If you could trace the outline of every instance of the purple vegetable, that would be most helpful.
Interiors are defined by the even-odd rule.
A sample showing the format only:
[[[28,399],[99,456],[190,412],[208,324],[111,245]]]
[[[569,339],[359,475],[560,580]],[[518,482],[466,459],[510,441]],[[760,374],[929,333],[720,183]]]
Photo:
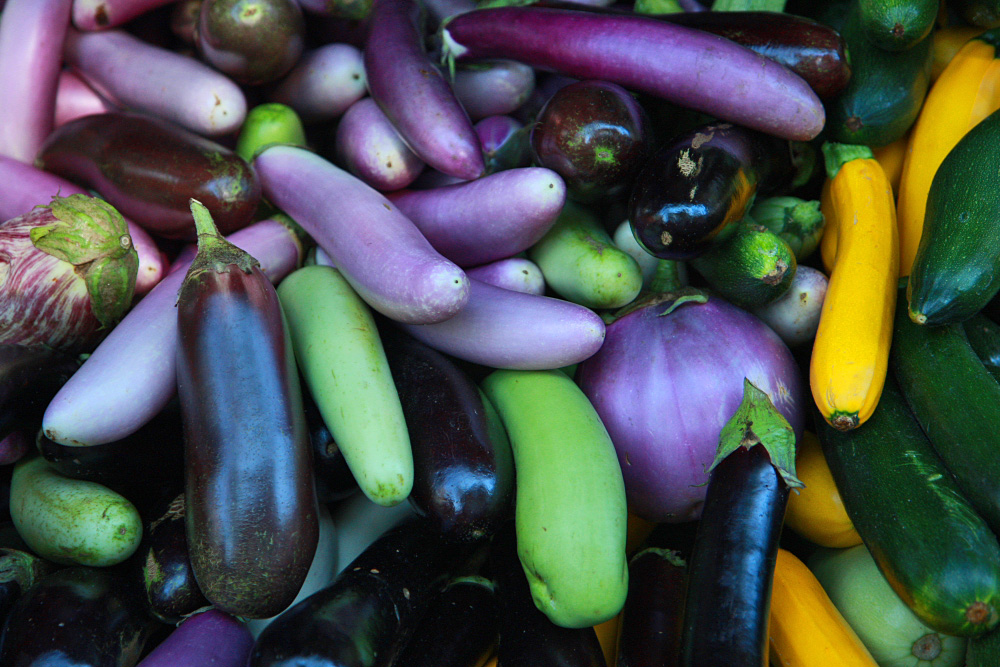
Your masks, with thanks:
[[[58,127],[75,119],[87,115],[104,113],[116,110],[114,107],[78,76],[69,70],[62,70],[59,75],[55,109],[54,127]]]
[[[483,146],[484,157],[488,175],[503,170],[530,166],[532,162],[529,138],[531,130],[511,116],[499,115],[485,118],[476,123],[475,128]]]
[[[145,13],[174,1],[175,0],[73,0],[72,16],[74,25],[80,30],[91,31],[114,27],[125,23]]]
[[[208,135],[224,135],[238,130],[246,117],[247,106],[242,90],[226,76],[193,58],[146,43],[122,30],[85,33],[70,29],[66,37],[65,60],[93,87],[111,100],[131,109],[146,112],[172,121],[199,134]]]
[[[485,8],[456,16],[441,29],[446,56],[461,61],[507,57],[538,68],[580,78],[606,80],[634,90],[642,91],[713,116],[790,139],[810,140],[822,130],[826,115],[821,101],[804,80],[778,64],[724,38],[641,15],[593,13],[583,10],[530,7]]]
[[[181,665],[188,667],[245,667],[253,645],[253,637],[244,622],[226,613],[212,608],[187,618],[151,652],[138,663],[137,667],[177,667]]]
[[[159,413],[171,399],[176,389],[177,316],[175,306],[177,292],[186,271],[175,271],[163,279],[108,335],[50,403],[43,418],[43,429],[47,437],[63,445],[81,446],[102,444],[119,440],[133,433]],[[270,219],[253,224],[226,238],[258,259],[264,272],[274,282],[278,282],[301,262],[302,247],[295,233],[279,221]]]
[[[372,98],[366,96],[350,107],[340,120],[336,132],[336,152],[338,160],[353,174],[371,187],[381,191],[397,190],[410,185],[423,170],[425,163],[409,149],[391,123]]]
[[[275,146],[262,151],[253,162],[267,198],[305,229],[330,256],[349,283],[369,305],[391,319],[414,324],[440,322],[453,316],[469,301],[468,280],[460,268],[437,252],[411,221],[378,192],[328,161],[305,149],[286,146]]]
[[[599,316],[587,308],[559,299],[503,289],[471,279],[469,304],[451,319],[441,323],[425,325],[401,325],[406,332],[432,348],[460,359],[499,369],[534,370],[555,369],[583,361],[593,355],[601,346],[604,339],[605,325]]]
[[[510,60],[498,60],[465,65],[457,67],[452,85],[456,97],[473,120],[478,120],[486,117],[511,113],[527,101],[534,89],[535,81],[534,69],[526,65]]]
[[[469,182],[426,190],[415,190],[393,193],[389,197],[402,213],[411,219],[434,248],[460,266],[473,266],[512,256],[530,247],[544,235],[555,221],[565,201],[566,190],[563,181],[556,173],[544,168],[531,167],[503,171]]]
[[[524,127],[523,123],[508,115],[494,115],[479,120],[474,126],[481,142],[484,154],[488,155],[502,149],[510,141],[512,136]],[[516,166],[528,166],[526,164]]]
[[[808,408],[798,366],[782,340],[758,318],[714,296],[704,302],[675,300],[677,295],[657,295],[609,325],[602,349],[578,367],[575,379],[596,408],[614,443],[622,469],[630,511],[653,522],[680,522],[698,518],[705,498],[708,468],[714,459],[722,427],[742,401],[744,376],[766,393],[800,438]]]
[[[437,24],[452,16],[476,9],[476,4],[475,0],[424,0],[422,4],[426,7],[431,19]]]
[[[429,165],[447,174],[466,179],[478,178],[485,169],[478,138],[467,115],[455,97],[451,87],[425,53],[417,21],[418,6],[414,0],[374,0],[364,58],[369,92],[414,152]]]
[[[361,20],[367,17],[370,10],[371,0],[296,0],[302,9],[315,15],[337,19],[344,19]]]
[[[528,259],[519,257],[511,257],[475,267],[466,269],[467,275],[471,278],[500,288],[537,295],[544,295],[545,289],[545,283],[543,275],[537,264]]]
[[[361,52],[351,44],[331,43],[305,53],[289,73],[281,80],[270,94],[270,100],[288,105],[296,111],[304,123],[310,123],[336,119],[366,94],[366,76]]]
[[[63,42],[69,23],[72,0],[9,0],[0,16],[0,90],[4,100],[0,107],[0,154],[30,163],[53,126],[58,76],[61,67]]]
[[[32,447],[31,441],[27,433],[22,430],[15,430],[6,436],[0,439],[0,465],[8,465],[16,462],[22,458]]]

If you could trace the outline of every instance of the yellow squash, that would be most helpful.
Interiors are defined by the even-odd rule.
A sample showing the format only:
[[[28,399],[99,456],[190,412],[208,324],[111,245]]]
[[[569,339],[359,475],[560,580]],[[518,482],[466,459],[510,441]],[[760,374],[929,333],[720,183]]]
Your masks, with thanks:
[[[832,603],[820,584],[804,563],[788,551],[779,548],[775,569],[769,619],[769,647],[771,664],[786,667],[878,667],[868,650]]]
[[[805,484],[804,488],[791,491],[784,520],[785,525],[799,535],[817,545],[834,548],[844,548],[861,544],[861,539],[847,514],[823,454],[818,438],[814,433],[806,431],[799,442],[796,457],[796,476]]]
[[[910,141],[903,164],[898,193],[897,215],[900,247],[900,277],[909,275],[921,237],[929,189],[936,171],[948,153],[968,131],[995,110],[1000,109],[1000,57],[995,46],[1000,42],[1000,30],[991,30],[967,41],[950,62],[930,89],[910,134]]]
[[[985,28],[957,24],[940,28],[934,33],[932,47],[932,62],[931,79],[932,83],[937,79],[954,57],[969,40],[983,33]]]
[[[810,386],[813,398],[823,417],[834,427],[844,431],[856,428],[869,418],[878,402],[885,381],[896,297],[899,253],[894,203],[891,186],[882,168],[866,147],[827,145],[830,178],[829,190],[821,200],[827,224],[825,234],[835,234],[834,240],[821,242],[821,254],[825,264],[829,262],[830,278],[812,351],[810,370]],[[842,162],[841,156],[859,156]]]
[[[876,147],[872,149],[876,160],[881,164],[892,186],[894,194],[898,192],[904,160],[909,146],[909,132],[895,141],[882,147]]]

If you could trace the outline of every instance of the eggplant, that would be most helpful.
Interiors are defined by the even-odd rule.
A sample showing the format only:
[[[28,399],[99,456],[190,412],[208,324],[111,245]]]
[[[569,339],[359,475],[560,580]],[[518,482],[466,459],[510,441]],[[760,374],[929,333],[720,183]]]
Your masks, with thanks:
[[[4,466],[16,462],[25,456],[31,449],[31,442],[30,437],[26,431],[20,430],[14,430],[4,437],[0,437],[0,466]]]
[[[180,665],[187,667],[245,667],[254,640],[243,621],[233,616],[214,609],[209,609],[189,616],[179,623],[178,627],[138,663],[137,667],[176,667]]]
[[[326,504],[345,499],[360,490],[358,484],[346,462],[344,455],[323,419],[318,407],[305,386],[300,389],[303,399],[303,404],[312,452],[317,499],[319,503]]]
[[[219,236],[207,208],[192,199],[191,208],[199,234],[199,250],[186,275],[177,298],[177,385],[184,425],[185,457],[186,534],[195,577],[206,598],[218,609],[245,617],[260,618],[277,615],[291,603],[303,583],[318,542],[318,519],[311,457],[295,361],[276,292],[254,258]]]
[[[530,167],[531,163],[530,145],[528,140],[530,128],[511,116],[500,115],[487,117],[477,122],[474,126],[482,145],[487,175],[499,171],[516,168]]]
[[[81,364],[77,358],[48,347],[36,347],[13,344],[1,344],[0,349],[0,439],[5,438],[17,429],[36,424],[49,401]]]
[[[543,274],[536,263],[526,258],[515,256],[466,269],[467,275],[472,279],[501,288],[540,296],[544,295],[546,286]]]
[[[125,215],[154,234],[168,238],[194,240],[195,232],[187,207],[190,198],[199,199],[218,219],[218,226],[225,235],[249,225],[261,199],[260,182],[248,164],[233,151],[184,129],[172,122],[135,113],[122,112],[87,116],[62,126],[48,137],[36,158],[36,166],[71,180],[79,181],[97,191]]]
[[[114,27],[125,23],[145,13],[167,4],[173,0],[75,0],[73,4],[72,20],[74,25],[80,30],[93,31]]]
[[[59,73],[54,115],[54,128],[83,116],[114,111],[114,106],[106,100],[78,76],[69,70],[63,70]]]
[[[293,108],[306,124],[333,120],[339,117],[353,104],[365,96],[367,79],[360,50],[353,45],[341,43],[330,43],[306,52],[288,74],[279,81],[269,95],[271,101],[285,104]]]
[[[695,128],[673,139],[649,157],[634,180],[629,200],[628,215],[635,237],[648,252],[662,259],[686,260],[699,256],[731,234],[748,211],[756,195],[765,196],[790,185],[795,171],[790,143],[771,135],[727,123],[710,123]]]
[[[414,460],[414,483],[409,499],[420,515],[425,517],[448,539],[469,542],[489,537],[511,512],[514,490],[514,465],[509,441],[495,409],[470,377],[448,358],[405,334],[394,332],[382,337],[409,434]]]
[[[347,109],[337,126],[335,151],[339,163],[344,165],[350,172],[376,190],[389,191],[403,188],[411,184],[424,169],[426,165],[405,143],[386,116],[371,97],[364,97]]]
[[[684,608],[684,593],[686,562],[677,551],[653,547],[645,547],[634,555],[629,562],[629,590],[620,621],[620,630],[615,667],[654,667],[677,664],[680,654],[680,642]]]
[[[517,110],[530,96],[535,86],[535,72],[533,68],[515,61],[502,59],[460,66],[456,70],[452,85],[456,97],[474,122],[491,116],[507,114]]]
[[[27,551],[2,546],[0,550],[0,627],[5,622],[18,599],[36,583],[56,569],[53,564]]]

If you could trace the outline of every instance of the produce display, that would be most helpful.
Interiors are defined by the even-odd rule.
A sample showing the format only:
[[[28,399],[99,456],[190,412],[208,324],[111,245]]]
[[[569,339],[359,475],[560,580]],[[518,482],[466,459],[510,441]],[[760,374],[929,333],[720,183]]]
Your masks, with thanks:
[[[1000,1],[983,0],[0,0],[0,499],[0,667],[1000,667],[1000,34]]]

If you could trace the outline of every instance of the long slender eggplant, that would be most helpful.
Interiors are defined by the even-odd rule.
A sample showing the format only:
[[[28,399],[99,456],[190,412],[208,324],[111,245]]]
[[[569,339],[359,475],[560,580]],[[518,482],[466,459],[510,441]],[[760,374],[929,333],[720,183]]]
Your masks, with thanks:
[[[178,293],[177,389],[181,402],[185,436],[185,464],[186,530],[194,574],[207,599],[221,610],[251,618],[273,616],[287,607],[300,589],[316,549],[318,534],[317,508],[310,451],[295,361],[276,292],[253,258],[218,235],[207,208],[192,199],[192,211],[199,233],[199,250]]]
[[[366,94],[366,75],[360,50],[353,45],[341,43],[330,43],[305,53],[291,71],[279,81],[269,95],[271,101],[285,104],[295,109],[305,123],[334,120]]]
[[[457,99],[449,84],[425,53],[419,26],[420,5],[413,0],[373,0],[368,34],[364,51],[364,60],[370,94],[416,154],[429,165],[447,174],[469,180],[480,177],[485,169],[480,144],[468,116]]]
[[[426,165],[406,144],[387,117],[371,97],[366,97],[359,100],[346,110],[337,126],[335,149],[339,164],[343,165],[353,174],[370,186],[382,192],[401,189],[411,184],[424,169]]]
[[[515,61],[499,59],[493,61],[471,64],[458,67],[452,84],[455,95],[472,120],[476,121],[491,116],[511,113],[527,101],[533,91],[535,83],[535,71],[531,67]]]
[[[50,348],[6,344],[0,346],[0,440],[18,428],[33,424],[40,418],[45,406],[79,366],[79,361],[74,357]]]
[[[74,25],[79,29],[89,31],[105,29],[121,25],[143,14],[168,3],[173,0],[74,0],[72,17]]]
[[[36,166],[71,180],[79,181],[97,191],[119,210],[152,233],[169,238],[194,239],[195,231],[187,208],[189,199],[195,198],[207,206],[225,235],[249,225],[261,198],[261,185],[251,167],[233,151],[184,129],[172,122],[134,113],[110,113],[84,117],[61,127],[49,136],[36,158]]]
[[[87,115],[110,112],[116,110],[114,106],[100,95],[77,75],[68,69],[63,69],[59,75],[55,106],[54,127],[58,127],[77,118]]]

